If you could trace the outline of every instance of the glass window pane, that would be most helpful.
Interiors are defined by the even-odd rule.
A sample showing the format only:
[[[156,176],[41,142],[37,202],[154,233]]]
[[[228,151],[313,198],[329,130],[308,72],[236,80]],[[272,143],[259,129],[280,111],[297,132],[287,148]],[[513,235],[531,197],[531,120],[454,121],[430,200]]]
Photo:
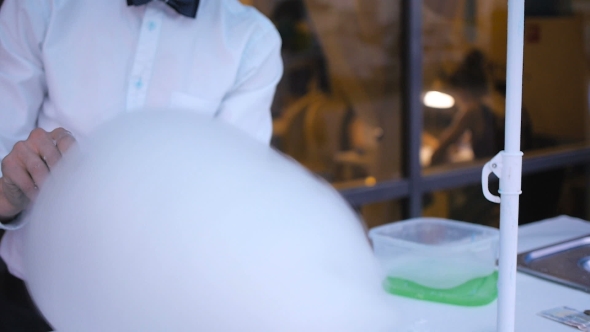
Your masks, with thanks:
[[[520,196],[519,223],[524,224],[561,215],[567,215],[589,220],[590,216],[589,206],[588,202],[590,198],[590,166],[582,165],[583,166],[567,167],[526,175],[522,178],[522,195]],[[481,191],[481,186],[478,184],[449,190],[437,191],[424,195],[423,204],[423,216],[439,217],[487,225],[495,227],[499,227],[500,205],[486,201]],[[498,179],[490,180],[490,191],[497,195],[498,185]]]
[[[424,129],[422,154],[424,166],[466,162],[489,159],[503,148],[506,86],[506,45],[507,5],[505,1],[493,1],[475,0],[451,1],[451,8],[426,0],[424,11]],[[524,47],[524,60],[521,151],[527,152],[538,149],[575,144],[586,144],[589,136],[587,63],[590,58],[590,9],[586,1],[538,0],[526,2],[526,17]]]
[[[369,178],[374,180],[389,179],[399,176],[401,156],[400,114],[399,1],[385,0],[282,0],[243,0],[258,8],[272,20],[278,29],[283,40],[282,52],[285,68],[284,76],[278,87],[273,107],[274,129],[273,145],[294,158],[314,172],[334,183],[339,183]]]
[[[369,229],[371,228],[403,219],[402,214],[402,202],[398,200],[390,201],[380,202],[369,204],[362,206],[359,210],[361,216]]]
[[[423,216],[428,217],[436,217],[469,222],[494,227],[499,227],[499,205],[488,201],[483,195],[481,189],[481,185],[477,185],[469,186],[448,190],[432,192],[424,195],[423,202]]]
[[[425,166],[449,163],[469,162],[478,159],[489,159],[501,149],[502,142],[501,126],[503,114],[503,99],[494,82],[495,72],[502,72],[501,65],[495,63],[493,59],[501,59],[497,54],[505,53],[505,44],[503,50],[495,46],[500,43],[495,38],[496,20],[495,15],[502,10],[501,5],[488,1],[475,0],[453,1],[447,6],[433,0],[426,1],[423,12],[424,20],[424,68],[423,72],[424,86],[424,127],[422,161]]]

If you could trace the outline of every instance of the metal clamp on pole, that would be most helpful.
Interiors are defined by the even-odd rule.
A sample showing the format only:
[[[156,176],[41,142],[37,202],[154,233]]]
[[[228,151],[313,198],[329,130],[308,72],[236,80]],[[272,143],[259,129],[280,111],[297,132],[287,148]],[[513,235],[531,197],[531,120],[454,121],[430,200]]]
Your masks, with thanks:
[[[481,180],[482,186],[482,190],[485,197],[490,201],[494,203],[501,203],[501,197],[492,194],[489,189],[489,176],[492,172],[499,178],[501,178],[502,171],[503,165],[503,151],[501,151],[493,158],[485,164],[482,170],[482,176]]]

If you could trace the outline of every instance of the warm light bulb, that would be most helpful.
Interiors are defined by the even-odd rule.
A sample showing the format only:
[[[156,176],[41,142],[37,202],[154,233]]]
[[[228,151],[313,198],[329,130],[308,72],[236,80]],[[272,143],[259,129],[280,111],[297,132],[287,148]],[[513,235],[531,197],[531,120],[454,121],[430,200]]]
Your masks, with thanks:
[[[445,109],[453,107],[455,103],[455,101],[453,97],[447,94],[437,91],[428,91],[423,98],[423,102],[425,106],[433,108],[441,109]]]
[[[375,177],[369,176],[370,177],[366,177],[364,181],[366,186],[371,187],[375,186],[377,183],[377,181]]]

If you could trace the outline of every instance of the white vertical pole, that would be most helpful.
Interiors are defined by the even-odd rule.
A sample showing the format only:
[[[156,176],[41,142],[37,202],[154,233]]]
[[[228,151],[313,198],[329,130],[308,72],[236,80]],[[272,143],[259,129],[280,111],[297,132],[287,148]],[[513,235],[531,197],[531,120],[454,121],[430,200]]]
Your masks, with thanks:
[[[506,107],[506,123],[505,150],[502,154],[503,166],[500,181],[501,206],[500,217],[500,247],[499,270],[499,285],[497,330],[501,332],[513,332],[515,320],[515,299],[517,256],[518,219],[519,207],[519,197],[521,190],[522,158],[522,152],[520,152],[520,139],[522,88],[523,60],[524,26],[524,0],[508,0],[508,25]]]

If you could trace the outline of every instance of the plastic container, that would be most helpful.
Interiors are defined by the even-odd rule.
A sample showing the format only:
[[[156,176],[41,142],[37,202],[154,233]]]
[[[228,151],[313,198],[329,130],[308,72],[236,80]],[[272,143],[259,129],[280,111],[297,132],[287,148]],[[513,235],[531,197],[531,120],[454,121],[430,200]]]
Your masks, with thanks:
[[[434,218],[417,218],[380,226],[369,230],[369,236],[373,243],[375,254],[383,266],[387,274],[384,286],[389,293],[438,302],[470,306],[487,304],[497,297],[497,277],[496,264],[499,246],[499,231],[491,227],[450,220]]]

